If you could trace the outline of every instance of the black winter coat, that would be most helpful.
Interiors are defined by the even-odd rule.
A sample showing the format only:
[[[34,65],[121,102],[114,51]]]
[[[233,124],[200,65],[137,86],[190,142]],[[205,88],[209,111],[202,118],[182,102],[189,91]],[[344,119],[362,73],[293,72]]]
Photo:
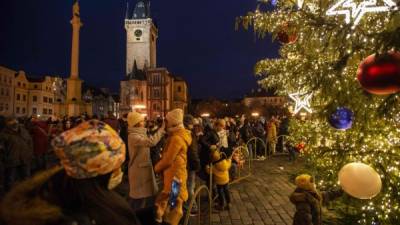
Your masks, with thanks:
[[[201,167],[200,165],[199,150],[199,146],[198,141],[196,135],[195,136],[193,132],[191,134],[192,138],[192,142],[188,149],[188,158],[187,156],[188,163],[187,167],[189,171],[194,171],[198,172],[199,171]]]
[[[7,128],[3,130],[0,134],[0,138],[4,148],[4,154],[2,158],[4,159],[4,166],[9,168],[21,165],[31,165],[33,158],[33,144],[32,139],[30,135],[26,129],[21,126],[17,132]]]

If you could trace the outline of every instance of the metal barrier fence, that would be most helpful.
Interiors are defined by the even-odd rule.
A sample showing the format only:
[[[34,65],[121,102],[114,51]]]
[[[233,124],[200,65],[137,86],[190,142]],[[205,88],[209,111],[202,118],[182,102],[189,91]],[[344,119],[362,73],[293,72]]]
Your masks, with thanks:
[[[282,152],[285,153],[289,151],[286,149],[286,143],[287,137],[290,137],[287,135],[281,135],[277,137],[278,143],[282,144],[281,145]],[[281,137],[282,139],[282,140],[280,143],[279,140]]]
[[[252,137],[246,144],[246,145],[249,150],[251,160],[265,160],[268,156],[268,151],[267,147],[263,139],[256,137]],[[259,150],[265,154],[260,156],[264,156],[264,159],[258,159],[257,156],[257,148],[260,147],[263,149]]]
[[[195,202],[197,203],[197,208],[199,209],[199,213],[196,217],[196,225],[202,225],[206,223],[201,223],[201,215],[200,211],[201,207],[201,194],[205,192],[206,193],[209,205],[208,206],[208,224],[211,225],[211,219],[213,204],[217,197],[216,195],[213,199],[213,182],[212,175],[213,166],[214,165],[210,164],[209,184],[210,186],[203,185],[197,188],[191,200],[190,200],[188,209],[187,209],[183,225],[188,225],[190,221],[190,212],[191,212]],[[244,179],[245,179],[252,175],[252,161],[249,150],[248,150],[247,146],[240,146],[234,150],[234,152],[240,154],[243,158],[245,165],[238,168],[238,178],[229,183],[232,184],[237,183]],[[246,167],[248,170],[246,174],[243,173]]]
[[[208,210],[208,221],[209,225],[211,225],[212,204],[213,202],[212,198],[212,194],[210,190],[206,185],[201,185],[203,186],[198,187],[195,192],[193,196],[193,197],[189,203],[189,207],[187,210],[184,222],[184,225],[188,225],[190,221],[189,222],[190,217],[190,213],[193,207],[195,201],[197,204],[197,206],[199,210],[198,214],[196,217],[196,224],[199,225],[201,224],[201,215],[200,211],[201,207],[201,195],[202,191],[205,191],[207,193],[209,205]]]

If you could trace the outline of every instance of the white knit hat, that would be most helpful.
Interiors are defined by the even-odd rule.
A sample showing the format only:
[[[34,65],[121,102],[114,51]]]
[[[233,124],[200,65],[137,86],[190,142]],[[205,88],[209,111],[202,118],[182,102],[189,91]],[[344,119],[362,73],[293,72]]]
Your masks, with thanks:
[[[130,112],[127,117],[128,122],[128,126],[130,127],[134,127],[135,126],[139,123],[145,120],[144,119],[144,118],[140,113],[136,112]]]
[[[168,120],[168,126],[170,127],[174,127],[183,124],[183,118],[184,114],[182,110],[180,109],[175,109],[167,113],[166,118],[167,122]]]
[[[193,120],[193,124],[196,125],[200,125],[200,123],[199,119],[195,118]]]

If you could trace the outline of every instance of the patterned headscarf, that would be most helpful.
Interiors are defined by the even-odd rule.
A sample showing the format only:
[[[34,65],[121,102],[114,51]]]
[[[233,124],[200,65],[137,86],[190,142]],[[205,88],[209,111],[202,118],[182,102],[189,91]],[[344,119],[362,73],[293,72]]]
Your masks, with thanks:
[[[52,145],[68,176],[77,179],[85,179],[107,174],[113,172],[113,176],[119,174],[121,166],[125,159],[126,149],[125,144],[116,132],[109,125],[97,120],[92,120],[82,123],[76,127],[63,133],[52,141]]]

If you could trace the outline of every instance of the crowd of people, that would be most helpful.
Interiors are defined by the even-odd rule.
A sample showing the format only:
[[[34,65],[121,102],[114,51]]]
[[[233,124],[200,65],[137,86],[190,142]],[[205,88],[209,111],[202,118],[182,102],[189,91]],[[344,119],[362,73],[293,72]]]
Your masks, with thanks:
[[[267,122],[264,118],[195,118],[190,115],[184,115],[182,110],[176,109],[169,112],[164,119],[147,120],[140,113],[132,112],[118,119],[111,114],[104,118],[86,116],[71,118],[41,120],[35,117],[27,119],[8,118],[0,117],[0,179],[1,195],[4,200],[1,208],[3,217],[8,224],[33,224],[20,221],[26,219],[34,220],[36,224],[70,224],[71,220],[77,224],[152,224],[146,220],[154,217],[154,223],[175,225],[180,223],[184,213],[197,214],[199,210],[195,203],[189,213],[189,202],[193,197],[196,186],[196,181],[201,180],[214,190],[217,197],[216,210],[229,210],[231,202],[228,183],[236,178],[238,169],[243,165],[244,160],[236,148],[247,143],[249,148],[253,148],[258,158],[266,157],[261,144],[247,142],[255,137],[267,143],[267,154],[274,154],[280,146],[278,136],[287,133],[287,119],[270,118]],[[121,182],[125,172],[129,183],[128,201],[111,190]],[[11,206],[4,204],[12,204],[26,209],[24,216],[10,212]],[[21,195],[30,193],[31,199],[21,207]],[[37,213],[38,208],[47,213]],[[16,220],[21,223],[9,223]],[[21,185],[14,185],[22,181]],[[212,177],[210,184],[210,173]]]

